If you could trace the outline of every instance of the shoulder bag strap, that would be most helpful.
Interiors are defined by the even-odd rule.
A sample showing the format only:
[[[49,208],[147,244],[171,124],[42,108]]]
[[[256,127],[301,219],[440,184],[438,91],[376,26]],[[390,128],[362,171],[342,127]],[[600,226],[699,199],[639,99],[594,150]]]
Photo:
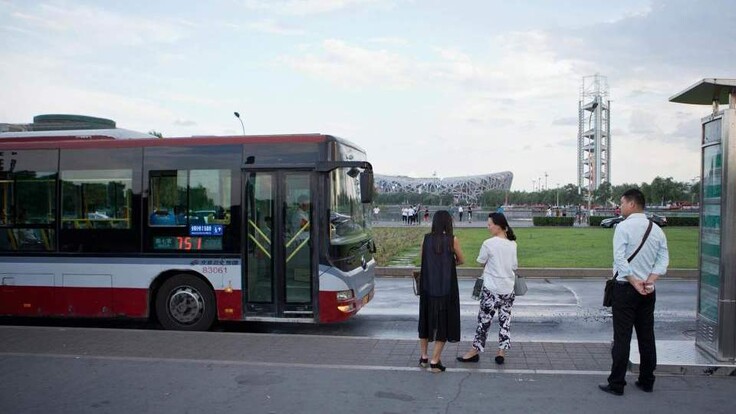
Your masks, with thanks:
[[[649,224],[641,242],[639,246],[627,260],[631,262],[639,252],[645,243],[650,233],[653,226],[653,222],[649,219]]]
[[[646,231],[640,244],[630,257],[626,261],[631,262],[639,252],[645,243],[650,233],[653,226],[653,222],[650,220]],[[618,276],[618,272],[611,278],[614,279]]]

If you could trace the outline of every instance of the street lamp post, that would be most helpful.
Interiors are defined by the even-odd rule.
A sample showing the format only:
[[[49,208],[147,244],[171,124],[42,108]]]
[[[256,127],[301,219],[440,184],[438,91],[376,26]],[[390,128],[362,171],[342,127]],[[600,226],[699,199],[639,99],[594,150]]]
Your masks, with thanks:
[[[556,205],[558,208],[560,204],[559,203],[559,188],[560,184],[558,182],[557,184]]]
[[[240,121],[242,130],[242,134],[245,135],[244,124],[239,113],[240,112],[236,112],[238,111],[234,112],[234,116]]]

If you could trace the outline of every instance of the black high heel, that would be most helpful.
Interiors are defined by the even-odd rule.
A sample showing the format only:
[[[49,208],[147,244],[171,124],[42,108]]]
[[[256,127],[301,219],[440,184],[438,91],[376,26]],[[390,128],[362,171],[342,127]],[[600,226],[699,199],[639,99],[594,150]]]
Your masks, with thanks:
[[[444,372],[446,369],[446,367],[442,365],[441,361],[438,361],[436,364],[430,363],[430,367],[432,372],[435,373]]]
[[[505,360],[504,356],[498,355],[495,358],[495,360],[496,364],[501,365],[503,365],[505,361]]]
[[[422,368],[427,368],[429,365],[429,358],[421,358],[420,356],[419,362],[419,366]]]
[[[460,362],[467,363],[474,362],[478,362],[480,357],[479,358],[479,354],[477,354],[467,359],[461,356],[459,356],[455,359]]]

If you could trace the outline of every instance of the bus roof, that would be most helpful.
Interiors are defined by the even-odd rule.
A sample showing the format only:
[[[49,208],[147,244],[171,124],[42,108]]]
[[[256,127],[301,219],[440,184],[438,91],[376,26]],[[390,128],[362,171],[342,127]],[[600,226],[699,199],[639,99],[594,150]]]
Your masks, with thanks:
[[[353,148],[361,152],[366,152],[354,143],[350,141],[330,135],[316,133],[296,134],[220,136],[210,135],[199,135],[187,137],[171,137],[161,138],[145,133],[122,128],[113,128],[103,129],[61,129],[26,131],[0,132],[0,149],[39,149],[62,148],[116,148],[199,145],[208,145],[288,143],[313,143],[333,141]],[[57,118],[62,115],[52,115]]]
[[[157,138],[150,134],[118,128],[112,129],[91,129],[69,130],[24,131],[22,132],[4,132],[0,133],[0,138],[1,142],[53,141],[66,140],[86,140],[109,139],[126,139]]]

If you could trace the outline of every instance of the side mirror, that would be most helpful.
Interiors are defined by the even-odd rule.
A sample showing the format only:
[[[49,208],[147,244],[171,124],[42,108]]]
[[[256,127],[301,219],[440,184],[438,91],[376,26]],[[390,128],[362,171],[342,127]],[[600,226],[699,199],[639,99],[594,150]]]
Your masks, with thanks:
[[[361,201],[363,203],[373,203],[374,183],[374,179],[372,171],[368,170],[364,170],[360,175],[359,182],[360,183]]]

